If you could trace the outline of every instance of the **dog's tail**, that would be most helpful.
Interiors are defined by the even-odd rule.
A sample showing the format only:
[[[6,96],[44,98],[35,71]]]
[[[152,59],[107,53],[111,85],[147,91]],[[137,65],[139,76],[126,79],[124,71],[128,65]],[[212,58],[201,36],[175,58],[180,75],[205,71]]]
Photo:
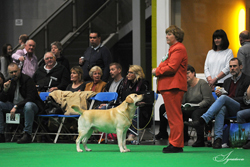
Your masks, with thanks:
[[[71,107],[74,111],[78,112],[81,116],[83,114],[83,110],[80,109],[79,106],[73,105]]]

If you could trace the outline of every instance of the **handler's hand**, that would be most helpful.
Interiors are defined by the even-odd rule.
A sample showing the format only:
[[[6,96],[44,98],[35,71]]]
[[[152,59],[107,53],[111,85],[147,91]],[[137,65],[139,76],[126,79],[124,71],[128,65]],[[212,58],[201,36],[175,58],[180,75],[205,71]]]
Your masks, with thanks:
[[[153,68],[152,71],[152,75],[155,76],[156,76],[156,68]]]

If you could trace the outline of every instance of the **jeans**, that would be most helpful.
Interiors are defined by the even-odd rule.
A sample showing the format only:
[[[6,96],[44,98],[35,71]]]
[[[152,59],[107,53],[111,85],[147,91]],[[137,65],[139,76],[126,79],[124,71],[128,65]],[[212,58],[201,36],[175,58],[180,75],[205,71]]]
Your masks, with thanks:
[[[240,109],[240,103],[225,95],[222,95],[215,101],[207,111],[206,113],[205,113],[201,116],[205,121],[207,123],[215,117],[215,140],[218,138],[222,139],[224,122],[224,118],[230,116],[236,116],[237,113]]]
[[[38,112],[39,109],[38,108],[36,104],[32,102],[27,102],[21,110],[21,108],[16,110],[16,113],[21,113],[19,114],[24,115],[25,122],[24,125],[24,132],[26,132],[31,135],[32,133],[32,129],[34,118],[34,117]],[[4,102],[0,101],[0,134],[3,134],[4,132],[4,117],[6,112],[10,112],[10,111],[14,106],[14,104],[10,102]]]
[[[240,123],[247,123],[250,119],[250,109],[244,109],[246,110],[241,110],[237,112],[237,122]]]
[[[250,109],[244,109],[246,110],[241,110],[237,112],[237,123],[246,123],[250,121]],[[248,137],[248,140],[250,140],[250,134]]]

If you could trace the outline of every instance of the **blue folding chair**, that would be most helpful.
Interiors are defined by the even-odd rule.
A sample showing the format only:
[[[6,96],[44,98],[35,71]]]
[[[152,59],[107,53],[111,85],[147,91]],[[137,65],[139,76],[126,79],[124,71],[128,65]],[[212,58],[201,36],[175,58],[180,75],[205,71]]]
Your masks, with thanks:
[[[40,92],[40,94],[39,95],[42,101],[45,101],[49,95],[50,92]]]
[[[93,106],[96,101],[105,102],[110,102],[115,101],[117,100],[118,94],[115,92],[101,92],[99,93],[95,96],[92,98],[91,104],[89,108],[89,109],[93,109]]]

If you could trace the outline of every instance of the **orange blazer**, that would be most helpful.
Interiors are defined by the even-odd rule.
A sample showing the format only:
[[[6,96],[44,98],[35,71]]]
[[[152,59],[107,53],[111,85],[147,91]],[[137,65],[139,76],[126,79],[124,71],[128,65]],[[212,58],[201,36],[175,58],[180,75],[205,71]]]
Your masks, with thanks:
[[[94,92],[103,92],[106,85],[106,82],[102,81],[100,81],[96,86]],[[88,83],[87,83],[85,87],[85,90],[83,91],[91,91],[91,90],[93,86],[93,81]]]
[[[168,57],[165,61],[162,61],[156,69],[156,77],[158,77],[157,90],[159,92],[161,91],[174,89],[176,88],[185,91],[187,91],[187,71],[188,59],[186,50],[185,46],[182,43],[178,42],[177,43],[173,45],[169,48]]]

